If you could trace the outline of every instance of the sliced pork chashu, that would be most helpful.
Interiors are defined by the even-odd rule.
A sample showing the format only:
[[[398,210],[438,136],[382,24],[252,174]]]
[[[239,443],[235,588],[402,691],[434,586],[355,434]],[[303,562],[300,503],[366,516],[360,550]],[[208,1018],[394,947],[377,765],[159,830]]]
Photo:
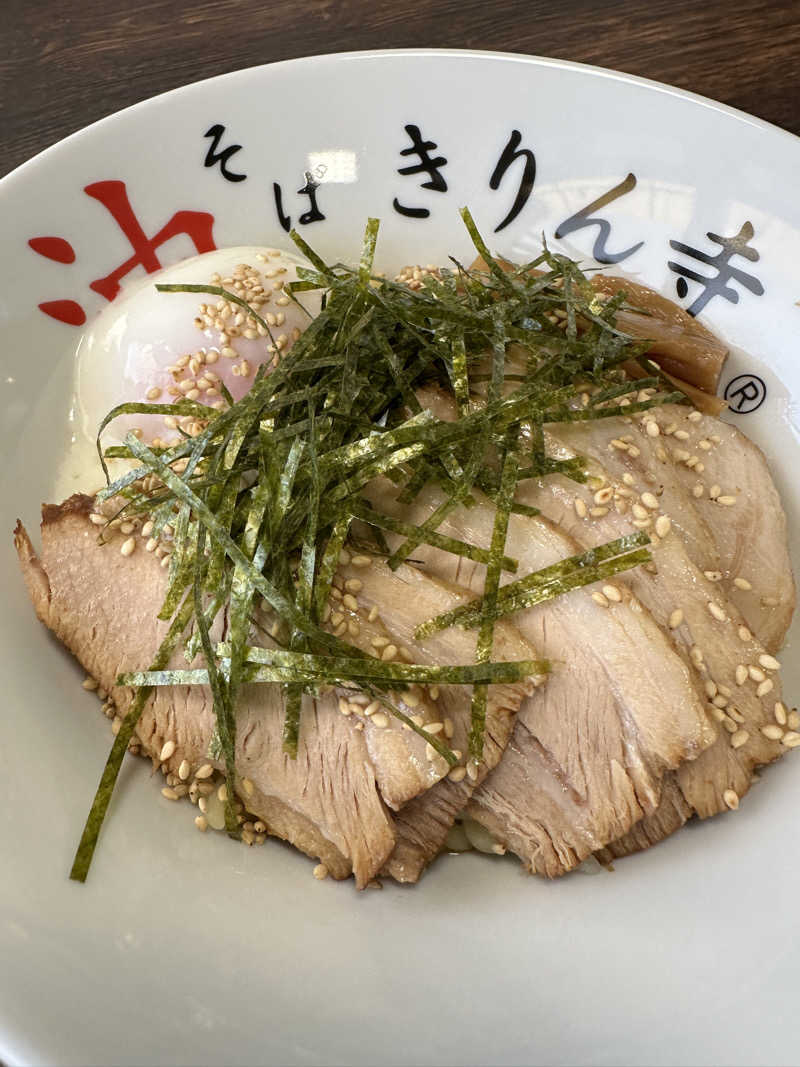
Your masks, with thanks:
[[[389,813],[380,798],[363,736],[355,733],[340,713],[334,695],[304,703],[299,757],[292,761],[282,751],[282,705],[279,686],[248,686],[241,691],[236,758],[238,773],[254,782],[255,794],[242,797],[250,811],[264,820],[272,832],[324,863],[335,877],[345,877],[353,870],[359,885],[367,884],[393,849],[395,837]],[[114,684],[119,673],[140,669],[149,662],[166,632],[166,624],[157,621],[167,576],[153,555],[141,551],[126,560],[115,545],[100,546],[88,518],[92,498],[75,496],[62,507],[44,509],[41,558],[37,558],[25,530],[19,525],[15,539],[22,568],[38,617],[64,643],[93,677],[111,694],[122,716],[130,704],[132,691]],[[215,720],[209,690],[199,686],[158,689],[146,706],[135,732],[145,752],[157,761],[166,741],[175,741],[175,752],[166,762],[174,774],[185,759],[194,771],[208,762],[222,770],[222,764],[207,757]],[[186,667],[181,654],[175,656],[174,667]]]
[[[550,875],[561,873],[627,830],[659,803],[663,771],[695,756],[715,738],[691,675],[647,612],[624,593],[611,612],[600,607],[584,589],[515,615],[514,624],[553,664],[547,685],[522,704],[512,738],[500,764],[473,796],[468,811],[533,868]],[[506,552],[520,561],[519,577],[574,553],[577,545],[546,521],[511,515]],[[483,587],[483,566],[424,545],[413,551],[430,572],[480,593]],[[453,512],[439,528],[443,532],[484,547],[490,543],[494,510],[485,503]],[[420,524],[440,501],[438,490],[426,488],[409,508],[397,504],[392,484],[383,479],[368,489],[373,503],[386,513],[404,514],[408,521]],[[665,702],[675,713],[664,715]]]
[[[270,831],[323,861],[335,877],[346,877],[352,869],[360,886],[370,881],[390,856],[398,836],[381,795],[396,808],[434,785],[449,769],[444,759],[426,757],[426,744],[411,731],[396,729],[394,719],[381,728],[355,704],[345,704],[353,714],[341,714],[341,699],[334,694],[303,702],[299,757],[292,761],[282,751],[283,707],[278,686],[246,686],[239,701],[237,770],[255,785],[255,794],[243,797],[249,810],[266,822]],[[37,614],[112,695],[122,715],[131,701],[132,691],[115,686],[117,674],[146,666],[167,629],[157,619],[167,576],[153,556],[144,552],[123,558],[114,544],[101,546],[88,517],[93,500],[75,496],[63,506],[44,508],[41,563],[22,526],[14,536],[22,568]],[[412,641],[415,624],[464,600],[466,596],[403,566],[396,575],[377,564],[359,571],[362,594],[386,609],[395,603],[392,632],[420,662],[474,662],[474,635],[463,633],[442,634],[424,651]],[[222,767],[206,756],[213,729],[213,704],[205,687],[157,689],[136,731],[145,752],[157,760],[167,739],[177,744],[166,768],[175,772],[185,758],[194,770],[206,762]],[[510,733],[513,713],[534,682],[490,687],[488,722],[496,746],[496,761]],[[428,699],[428,723],[446,712],[456,742],[465,736],[470,700],[464,687],[443,687],[436,700]],[[506,623],[499,635],[499,647],[512,659],[535,659],[535,651]],[[379,616],[371,623],[363,617],[360,638],[372,652],[370,636],[387,632]],[[178,653],[173,666],[186,666]]]
[[[396,845],[382,872],[402,882],[414,882],[443,846],[449,829],[478,784],[499,761],[512,733],[514,711],[545,677],[537,676],[523,683],[490,685],[488,692],[483,760],[478,767],[460,765],[451,772],[445,760],[428,749],[427,743],[396,720],[390,720],[388,728],[375,726],[374,717],[353,704],[353,713],[362,718],[370,754],[384,799],[395,811]],[[473,663],[476,650],[476,632],[451,628],[417,643],[413,633],[419,622],[450,610],[455,605],[473,599],[466,591],[405,564],[393,571],[378,559],[365,569],[348,562],[340,571],[345,585],[358,583],[358,633],[348,638],[371,654],[386,655],[386,650],[424,664]],[[471,708],[471,688],[458,686],[416,687],[395,694],[395,704],[421,726],[433,728],[453,750],[467,756]],[[495,631],[494,658],[511,661],[536,658],[536,649],[507,620],[499,620]]]
[[[748,790],[755,766],[776,759],[785,749],[780,742],[781,729],[775,713],[787,726],[773,659],[746,627],[734,604],[726,599],[720,582],[707,579],[689,558],[676,523],[658,524],[664,535],[660,539],[653,528],[663,512],[638,504],[652,516],[648,521],[655,568],[637,568],[616,579],[628,586],[668,633],[704,686],[710,713],[723,728],[714,746],[676,772],[658,811],[647,817],[631,841],[652,843],[678,828],[695,811],[703,817],[728,809]],[[594,490],[559,477],[525,482],[517,496],[542,510],[587,549],[634,531],[632,506],[652,490],[630,477],[628,483],[614,483],[597,464],[591,465]],[[558,440],[560,427],[550,427],[553,439]],[[682,801],[675,801],[674,788],[682,792]],[[604,515],[591,514],[592,509],[606,511]],[[618,856],[625,846],[617,846]]]
[[[736,605],[751,629],[770,652],[780,647],[791,620],[795,603],[795,589],[787,544],[785,515],[762,452],[735,428],[711,416],[703,416],[684,406],[669,405],[652,409],[643,419],[612,418],[559,426],[558,439],[575,453],[593,458],[621,483],[627,473],[639,484],[647,484],[682,535],[691,558],[701,571],[720,572],[723,592]],[[648,423],[659,430],[647,432]]]
[[[358,586],[347,602],[333,601],[338,611],[330,618],[357,624],[346,639],[375,657],[431,665],[475,663],[477,633],[452,628],[417,642],[413,632],[420,623],[472,599],[467,591],[434,578],[411,565],[402,565],[394,572],[382,560],[374,559],[369,567],[346,563],[337,572],[344,588]],[[373,714],[365,715],[362,703],[352,703],[352,713],[362,721],[365,737],[384,800],[395,811],[436,784],[450,770],[446,761],[438,755],[428,758],[426,741],[401,723],[378,712],[380,725],[376,726]],[[406,692],[395,692],[395,703],[407,716],[419,718],[419,725],[433,724],[450,746],[465,754],[471,714],[471,686],[412,687]],[[491,685],[488,692],[487,719],[494,737],[508,739],[512,715],[542,676],[522,683]],[[510,622],[502,620],[497,628],[494,650],[496,659],[509,661],[536,660],[537,651]]]

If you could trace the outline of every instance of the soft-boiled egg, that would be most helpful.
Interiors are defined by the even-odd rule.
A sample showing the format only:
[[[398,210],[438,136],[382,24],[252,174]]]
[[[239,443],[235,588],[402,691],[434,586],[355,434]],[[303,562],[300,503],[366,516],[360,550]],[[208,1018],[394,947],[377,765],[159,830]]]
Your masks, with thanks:
[[[102,419],[113,407],[130,401],[169,404],[183,397],[217,408],[225,407],[222,384],[236,401],[249,390],[259,365],[279,360],[321,308],[319,292],[300,293],[297,301],[287,295],[285,285],[296,280],[300,257],[272,248],[238,246],[196,256],[145,278],[127,288],[89,327],[78,347],[74,387],[72,448],[58,482],[63,491],[71,491],[91,473],[97,481],[95,437]],[[128,414],[115,419],[102,435],[105,445],[121,441],[127,432],[136,430],[145,442],[169,445],[180,439],[174,416]],[[157,283],[218,285],[243,298],[268,325],[268,331],[239,306],[220,297],[202,293],[160,293],[155,288]],[[183,428],[193,421],[177,419]]]

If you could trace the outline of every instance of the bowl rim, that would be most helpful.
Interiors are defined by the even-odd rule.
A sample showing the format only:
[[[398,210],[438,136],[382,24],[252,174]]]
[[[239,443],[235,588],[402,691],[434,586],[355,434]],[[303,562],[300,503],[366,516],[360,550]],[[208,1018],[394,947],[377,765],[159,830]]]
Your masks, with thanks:
[[[716,100],[666,83],[610,68],[563,59],[529,54],[476,49],[444,48],[388,48],[314,54],[249,66],[210,77],[198,79],[143,99],[96,120],[53,143],[16,167],[0,179],[0,197],[8,195],[19,180],[24,179],[30,169],[49,159],[50,155],[72,145],[129,112],[155,107],[171,96],[252,77],[259,71],[299,68],[311,64],[333,66],[343,63],[391,58],[451,58],[480,61],[491,60],[539,68],[556,69],[595,76],[681,99],[730,117],[765,133],[776,134],[787,143],[800,148],[800,136],[768,121]]]

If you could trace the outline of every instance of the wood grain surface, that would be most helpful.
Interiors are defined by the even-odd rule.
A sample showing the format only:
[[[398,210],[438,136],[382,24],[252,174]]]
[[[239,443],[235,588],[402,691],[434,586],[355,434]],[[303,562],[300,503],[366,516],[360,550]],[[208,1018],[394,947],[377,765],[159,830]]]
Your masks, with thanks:
[[[79,128],[131,104],[177,86],[247,66],[306,55],[361,49],[413,47],[459,47],[510,51],[572,59],[646,76],[721,100],[800,134],[800,0],[712,0],[427,0],[303,0],[196,0],[185,6],[166,0],[0,0],[0,175]]]

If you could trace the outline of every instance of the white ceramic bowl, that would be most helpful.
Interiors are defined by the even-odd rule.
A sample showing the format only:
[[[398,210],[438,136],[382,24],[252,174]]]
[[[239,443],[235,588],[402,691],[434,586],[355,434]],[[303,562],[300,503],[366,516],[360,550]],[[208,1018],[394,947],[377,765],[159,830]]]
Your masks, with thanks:
[[[663,844],[599,877],[572,876],[552,884],[522,876],[516,863],[471,855],[438,862],[418,888],[356,894],[351,884],[316,883],[306,858],[274,842],[254,851],[193,831],[190,806],[164,802],[138,760],[127,765],[87,885],[67,881],[71,857],[109,745],[108,726],[79,685],[80,671],[34,619],[17,571],[9,534],[17,515],[34,527],[69,437],[71,367],[81,328],[50,317],[38,305],[69,300],[55,312],[91,320],[112,295],[114,270],[131,258],[168,265],[195,252],[191,238],[180,233],[156,248],[153,238],[182,211],[213,214],[177,219],[202,244],[286,243],[276,209],[274,182],[295,225],[311,207],[306,174],[311,174],[320,219],[299,227],[325,258],[353,259],[367,214],[382,217],[379,267],[472,254],[456,208],[467,203],[494,249],[517,259],[532,255],[543,233],[551,244],[588,263],[605,228],[595,223],[554,239],[567,220],[631,176],[616,198],[588,216],[606,220],[606,251],[632,251],[618,268],[674,297],[680,277],[668,262],[712,276],[719,269],[671,247],[674,241],[714,256],[723,249],[706,234],[732,239],[749,222],[757,260],[733,254],[729,264],[753,278],[730,281],[737,302],[713,295],[701,318],[736,347],[722,381],[750,375],[734,401],[750,407],[767,391],[757,411],[729,416],[767,450],[795,532],[798,528],[800,257],[800,141],[774,127],[698,97],[620,74],[550,60],[472,52],[416,51],[324,56],[247,70],[172,92],[97,123],[35,158],[0,183],[0,448],[3,454],[0,649],[4,693],[0,716],[0,1054],[10,1064],[794,1064],[798,1054],[800,832],[795,812],[800,793],[800,767],[791,756],[769,771],[736,814],[689,827]],[[421,159],[410,152],[412,128],[434,143],[439,175],[398,172]],[[534,188],[517,218],[498,233],[532,161],[522,148],[535,154]],[[242,145],[223,161],[232,181],[207,157],[215,126],[224,126],[216,150]],[[799,684],[794,635],[784,656],[789,695]],[[689,280],[686,307],[708,289]],[[505,148],[508,167],[498,184],[491,179]],[[124,286],[144,276],[140,265],[120,278]],[[399,205],[430,212],[426,218],[398,214]]]

